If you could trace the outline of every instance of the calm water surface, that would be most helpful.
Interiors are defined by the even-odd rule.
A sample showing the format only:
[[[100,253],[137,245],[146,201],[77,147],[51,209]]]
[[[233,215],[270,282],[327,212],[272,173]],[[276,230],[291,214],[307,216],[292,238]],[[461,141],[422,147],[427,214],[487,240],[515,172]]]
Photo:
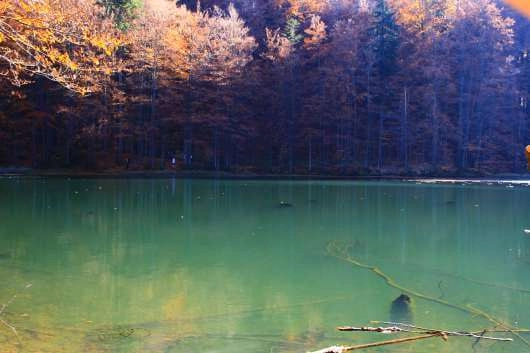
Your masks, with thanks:
[[[392,338],[376,334],[335,332],[337,325],[367,325],[372,320],[389,320],[391,301],[401,293],[370,272],[325,254],[326,244],[336,240],[349,244],[349,253],[361,262],[379,267],[401,286],[462,306],[471,305],[514,327],[530,328],[530,239],[522,230],[530,227],[530,187],[431,185],[399,182],[277,181],[233,181],[158,179],[116,179],[0,178],[0,303],[19,293],[0,317],[17,328],[20,341],[6,326],[0,326],[0,352],[164,352],[191,353],[306,352],[339,343],[354,344]],[[413,297],[413,321],[418,325],[448,329],[477,330],[495,326],[486,320],[446,306]],[[438,339],[372,350],[378,352],[504,352],[511,353],[528,352],[530,348],[517,340],[512,343],[478,342],[464,338],[451,338],[448,343]]]

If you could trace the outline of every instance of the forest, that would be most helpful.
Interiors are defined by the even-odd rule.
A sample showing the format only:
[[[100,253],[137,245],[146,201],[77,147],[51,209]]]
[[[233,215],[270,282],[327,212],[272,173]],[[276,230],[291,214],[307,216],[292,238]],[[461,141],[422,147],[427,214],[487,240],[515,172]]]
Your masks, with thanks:
[[[523,173],[526,169],[524,146],[530,143],[530,21],[501,1],[489,0],[234,0],[173,1],[159,0],[0,0],[0,166],[98,171],[149,170],[201,170],[243,173],[321,175],[484,175],[498,173]]]

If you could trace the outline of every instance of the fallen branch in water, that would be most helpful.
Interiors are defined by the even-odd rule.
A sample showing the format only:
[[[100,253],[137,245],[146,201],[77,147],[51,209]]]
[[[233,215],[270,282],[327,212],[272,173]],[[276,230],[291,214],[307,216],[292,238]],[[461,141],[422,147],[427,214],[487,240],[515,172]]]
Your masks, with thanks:
[[[366,332],[392,333],[401,332],[410,332],[397,326],[381,327],[369,327],[371,326],[364,327],[342,326],[341,327],[337,327],[337,330],[342,331]]]
[[[468,282],[474,283],[478,285],[512,291],[519,292],[526,294],[530,294],[530,289],[518,287],[511,286],[499,283],[493,283],[472,278],[459,274],[445,272],[441,270],[431,268],[427,268],[424,266],[413,262],[407,261],[407,264],[413,267],[421,268],[421,271],[435,275],[439,275],[452,278],[463,281]],[[386,260],[385,262],[393,265],[398,263],[396,261]],[[439,287],[441,291],[441,289],[439,282]],[[442,292],[442,298],[444,295]]]
[[[341,326],[336,328],[340,331],[369,332],[377,332],[386,334],[407,333],[420,333],[421,335],[396,339],[357,345],[343,346],[333,346],[309,353],[342,353],[362,349],[394,344],[404,343],[428,338],[439,337],[446,341],[451,336],[476,338],[474,345],[481,339],[506,342],[512,342],[512,338],[484,336],[488,330],[483,330],[478,332],[462,331],[453,331],[427,328],[396,322],[383,322],[381,323],[393,326],[377,327],[365,326],[361,327],[349,326]],[[508,330],[495,330],[495,332],[513,333]],[[374,322],[379,324],[379,321]]]
[[[387,345],[403,343],[408,342],[440,336],[439,334],[426,334],[424,335],[416,336],[396,339],[357,345],[347,346],[333,346],[309,353],[342,353],[362,349],[375,347]]]
[[[479,339],[484,339],[500,341],[513,341],[513,338],[494,337],[488,336],[483,335],[490,330],[485,329],[478,332],[464,331],[455,331],[435,329],[422,327],[404,323],[383,321],[382,323],[389,325],[393,325],[397,328],[402,332],[415,332],[434,333],[438,332],[445,336],[460,336],[471,337]],[[496,330],[496,332],[514,333],[510,330]],[[413,329],[417,331],[411,331],[407,329]],[[378,323],[378,321],[374,321],[374,323]]]
[[[341,260],[356,266],[373,272],[385,281],[387,285],[411,296],[440,304],[475,316],[483,318],[503,329],[510,332],[528,346],[530,347],[530,342],[524,338],[512,327],[504,323],[485,312],[471,306],[472,305],[463,306],[457,305],[441,299],[433,297],[420,293],[396,283],[392,278],[377,267],[361,263],[347,253],[348,247],[343,245],[341,249],[340,242],[334,241],[330,241],[326,247],[327,254]]]

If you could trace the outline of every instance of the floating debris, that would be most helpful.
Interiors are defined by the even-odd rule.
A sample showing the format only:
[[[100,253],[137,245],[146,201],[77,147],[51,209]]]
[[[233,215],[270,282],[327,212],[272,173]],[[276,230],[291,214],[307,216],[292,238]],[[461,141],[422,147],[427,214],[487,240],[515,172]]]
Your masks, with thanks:
[[[111,342],[128,338],[134,338],[139,339],[147,337],[151,335],[151,333],[148,329],[140,327],[128,327],[118,326],[114,327],[97,329],[93,334],[88,335],[94,337],[95,337],[99,340],[105,342]]]

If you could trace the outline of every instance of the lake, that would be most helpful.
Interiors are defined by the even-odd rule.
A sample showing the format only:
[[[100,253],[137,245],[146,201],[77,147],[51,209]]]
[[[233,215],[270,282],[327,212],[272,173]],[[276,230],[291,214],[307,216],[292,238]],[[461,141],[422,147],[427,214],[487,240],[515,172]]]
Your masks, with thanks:
[[[17,295],[0,315],[0,319],[17,329],[18,337],[9,327],[0,324],[0,352],[164,352],[189,353],[308,352],[336,344],[358,344],[401,337],[393,334],[337,332],[336,325],[366,326],[373,320],[389,321],[391,302],[402,293],[374,272],[330,255],[329,244],[337,245],[348,258],[379,269],[399,285],[440,302],[412,296],[411,313],[414,324],[438,329],[479,330],[497,325],[475,312],[482,312],[512,328],[530,328],[530,236],[523,231],[530,227],[530,190],[527,186],[447,184],[386,181],[297,181],[146,179],[89,179],[0,177],[0,303],[6,303]],[[436,352],[528,352],[530,348],[517,336],[513,342],[499,342],[452,336],[447,342],[438,338],[378,348],[369,351],[425,353]],[[514,337],[503,333],[489,334],[501,337]],[[442,304],[449,303],[464,310]]]

